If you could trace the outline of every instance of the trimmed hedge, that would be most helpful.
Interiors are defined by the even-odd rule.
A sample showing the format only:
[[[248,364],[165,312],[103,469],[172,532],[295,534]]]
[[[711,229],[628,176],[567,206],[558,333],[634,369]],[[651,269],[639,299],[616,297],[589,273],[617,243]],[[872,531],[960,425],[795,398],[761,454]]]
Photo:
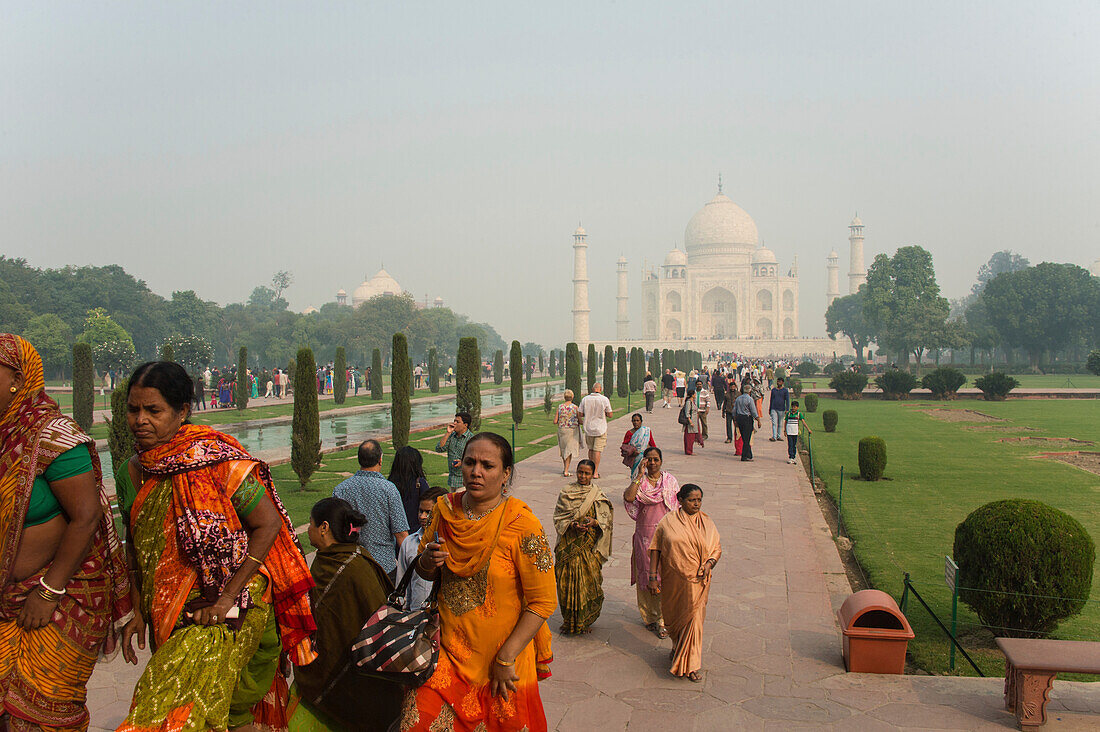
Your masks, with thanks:
[[[585,393],[591,393],[597,380],[598,358],[596,348],[593,343],[588,344],[586,364],[587,374],[587,389]],[[579,395],[574,398],[579,402],[580,397]]]
[[[513,340],[511,344],[509,361],[510,381],[510,398],[512,421],[516,424],[523,423],[523,376],[524,368],[521,344],[518,340]]]
[[[503,350],[497,349],[494,355],[494,358],[492,366],[492,373],[494,384],[498,385],[502,384],[503,380],[504,361]],[[513,360],[510,368],[514,369],[516,365],[514,360]]]
[[[291,447],[291,467],[299,477],[300,487],[304,490],[321,462],[321,441],[319,433],[318,397],[316,385],[316,363],[311,349],[303,348],[298,351],[295,370]]]
[[[908,371],[896,369],[889,369],[875,379],[875,385],[882,390],[884,399],[893,400],[909,400],[910,392],[918,386],[917,378]]]
[[[930,390],[934,399],[957,399],[957,392],[966,382],[966,377],[960,370],[950,367],[939,367],[923,377],[922,386]]]
[[[1086,363],[1086,369],[1091,373],[1095,375],[1100,375],[1100,350],[1093,350],[1089,352]]]
[[[974,511],[956,528],[953,553],[959,568],[957,578],[961,599],[975,611],[982,623],[999,636],[1034,637],[1046,635],[1055,629],[1060,621],[1080,613],[1090,595],[1095,555],[1094,542],[1082,525],[1070,515],[1038,501],[1012,499],[987,503]]]
[[[333,396],[335,404],[345,404],[348,387],[346,350],[341,346],[336,349],[334,361],[333,388]],[[261,383],[266,385],[266,375]]]
[[[611,345],[607,345],[604,350],[602,363],[603,369],[603,394],[609,398],[615,393],[615,381],[614,377],[616,369],[616,353]]]
[[[481,405],[480,372],[481,358],[476,337],[462,337],[460,341],[457,357],[456,380],[456,412],[467,412],[471,415],[472,421],[470,428],[476,432],[480,430],[481,418]]]
[[[370,382],[371,400],[381,400],[383,396],[382,362],[381,349],[375,348],[372,353],[372,361]]]
[[[822,373],[827,376],[833,376],[844,370],[844,365],[838,361],[831,361],[822,368]]]
[[[875,436],[869,436],[861,439],[858,444],[858,461],[861,478],[868,481],[875,481],[882,478],[887,461],[886,444],[883,439]]]
[[[438,393],[440,388],[439,383],[439,366],[437,349],[434,347],[429,350],[428,363],[428,385],[431,393]]]
[[[616,392],[619,397],[624,397],[628,396],[629,390],[629,377],[627,357],[627,353],[625,347],[618,347],[616,355],[616,369],[617,373],[616,388]]]
[[[984,399],[988,401],[1003,401],[1009,392],[1020,386],[1020,381],[1002,372],[995,371],[978,378],[974,382],[974,386],[982,391]]]
[[[393,449],[397,450],[408,445],[411,422],[412,369],[408,354],[407,338],[403,332],[393,334],[391,356],[391,432]]]
[[[813,413],[817,411],[819,403],[819,399],[818,395],[814,393],[811,393],[806,395],[804,399],[806,411],[809,413]]]
[[[247,408],[248,403],[251,392],[251,382],[248,374],[247,365],[247,347],[242,346],[239,350],[236,385],[236,404],[238,411],[242,411]]]
[[[844,371],[835,375],[829,382],[829,387],[837,392],[839,398],[846,400],[856,400],[861,399],[863,390],[866,386],[868,382],[868,376],[862,373],[849,371]]]
[[[807,360],[800,363],[794,368],[794,372],[805,378],[815,375],[818,371],[817,365],[811,361]]]
[[[579,403],[580,399],[583,395],[581,391],[581,362],[578,344],[574,342],[569,342],[566,347],[565,364],[564,372],[565,376],[565,388],[572,391],[574,395],[574,403]]]
[[[838,413],[834,410],[825,410],[822,414],[822,418],[824,429],[827,432],[831,433],[835,432],[838,422]]]

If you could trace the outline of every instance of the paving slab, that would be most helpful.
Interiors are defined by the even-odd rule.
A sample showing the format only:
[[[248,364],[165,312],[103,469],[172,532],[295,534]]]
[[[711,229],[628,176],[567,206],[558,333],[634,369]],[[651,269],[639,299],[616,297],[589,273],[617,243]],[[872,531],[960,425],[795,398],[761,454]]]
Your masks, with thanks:
[[[629,415],[615,415],[598,482],[616,507],[611,557],[604,569],[605,609],[589,635],[569,638],[558,633],[560,613],[549,620],[555,635],[553,676],[541,684],[548,722],[552,730],[768,730],[772,729],[863,730],[1003,730],[1015,728],[1015,718],[1003,710],[1003,679],[846,674],[841,657],[841,636],[834,612],[850,593],[843,567],[802,466],[786,465],[786,443],[768,441],[766,431],[754,441],[755,461],[741,462],[723,441],[722,426],[715,420],[710,441],[686,457],[674,408],[644,416],[664,454],[664,466],[682,482],[695,482],[705,489],[704,509],[714,520],[722,536],[723,556],[715,570],[704,633],[704,680],[698,684],[668,674],[669,640],[659,640],[642,626],[629,576],[632,525],[620,498],[630,478],[615,449],[629,426]],[[517,465],[514,493],[532,507],[554,542],[552,515],[558,492],[565,483],[556,446]],[[116,660],[98,666],[88,690],[93,730],[113,729],[123,717],[140,670]],[[1050,731],[1100,729],[1100,684],[1056,681],[1048,711]]]

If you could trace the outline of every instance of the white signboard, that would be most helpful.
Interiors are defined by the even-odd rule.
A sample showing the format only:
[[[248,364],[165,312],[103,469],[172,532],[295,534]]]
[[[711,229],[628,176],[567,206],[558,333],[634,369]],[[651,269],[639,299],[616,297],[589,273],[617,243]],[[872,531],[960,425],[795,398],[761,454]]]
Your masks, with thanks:
[[[950,556],[945,556],[945,581],[948,587],[954,592],[956,585],[956,578],[958,567],[957,565]]]

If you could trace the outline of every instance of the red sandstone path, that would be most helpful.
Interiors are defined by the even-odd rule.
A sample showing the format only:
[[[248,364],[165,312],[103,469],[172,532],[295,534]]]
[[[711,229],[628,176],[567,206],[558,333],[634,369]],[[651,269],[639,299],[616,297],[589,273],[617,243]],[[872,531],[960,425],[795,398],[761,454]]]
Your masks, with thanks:
[[[659,640],[642,627],[628,573],[633,525],[620,505],[629,472],[618,459],[617,445],[628,426],[626,415],[612,422],[600,484],[616,506],[613,554],[604,571],[605,605],[591,635],[577,638],[555,635],[553,677],[540,685],[550,729],[560,731],[833,729],[838,730],[1015,729],[1015,718],[1002,709],[1002,679],[846,674],[840,654],[840,632],[833,613],[851,589],[803,468],[786,464],[786,443],[769,443],[766,431],[754,441],[755,461],[742,464],[723,441],[724,426],[715,421],[707,446],[685,457],[675,409],[658,409],[646,420],[665,454],[665,466],[682,482],[696,482],[706,490],[704,508],[721,531],[724,554],[714,573],[704,637],[704,682],[696,684],[667,674],[670,640]],[[126,712],[138,671],[118,660],[98,666],[88,687],[93,730],[114,729]],[[562,479],[557,450],[552,448],[518,465],[515,494],[531,505],[553,539],[552,511]],[[1100,685],[1057,681],[1048,708],[1049,730],[1100,730]],[[561,616],[550,620],[556,634]]]

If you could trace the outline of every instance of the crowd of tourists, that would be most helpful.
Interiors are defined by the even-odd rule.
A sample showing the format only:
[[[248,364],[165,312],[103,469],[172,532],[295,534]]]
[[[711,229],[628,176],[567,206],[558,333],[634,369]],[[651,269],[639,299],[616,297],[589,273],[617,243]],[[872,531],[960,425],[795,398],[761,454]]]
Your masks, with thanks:
[[[603,568],[611,556],[615,506],[598,484],[612,406],[598,384],[577,404],[569,391],[555,415],[565,478],[553,511],[554,543],[528,505],[512,494],[515,460],[510,442],[493,432],[474,433],[470,414],[458,412],[433,447],[447,458],[446,485],[430,485],[419,450],[407,445],[387,459],[381,442],[367,439],[358,448],[359,469],[313,506],[307,528],[314,559],[309,564],[265,463],[250,455],[234,437],[190,422],[197,384],[178,363],[142,363],[129,378],[127,421],[138,453],[116,471],[115,489],[123,536],[116,533],[94,442],[45,395],[41,360],[30,342],[0,334],[0,556],[6,569],[0,615],[0,688],[7,728],[87,729],[86,686],[97,659],[120,648],[127,662],[139,663],[138,650],[151,649],[121,730],[212,729],[538,730],[547,728],[538,686],[553,658],[548,620],[560,606],[562,634],[588,634],[603,610]],[[656,408],[656,378],[646,375],[646,411],[633,414],[619,449],[629,473],[621,504],[634,524],[630,568],[641,620],[658,638],[671,638],[670,673],[695,681],[702,680],[702,632],[711,578],[722,552],[718,529],[702,509],[704,489],[673,476],[645,418]],[[686,456],[707,440],[706,413],[732,411],[744,459],[751,459],[752,430],[742,418],[761,424],[763,390],[769,385],[774,440],[805,423],[783,386],[782,365],[721,363],[715,368],[662,374],[663,408],[678,405]],[[406,666],[424,659],[395,644],[393,633],[367,633],[396,611],[404,618],[431,617],[429,607],[438,613],[438,659],[412,684]],[[359,673],[373,664],[390,664],[381,673]]]

